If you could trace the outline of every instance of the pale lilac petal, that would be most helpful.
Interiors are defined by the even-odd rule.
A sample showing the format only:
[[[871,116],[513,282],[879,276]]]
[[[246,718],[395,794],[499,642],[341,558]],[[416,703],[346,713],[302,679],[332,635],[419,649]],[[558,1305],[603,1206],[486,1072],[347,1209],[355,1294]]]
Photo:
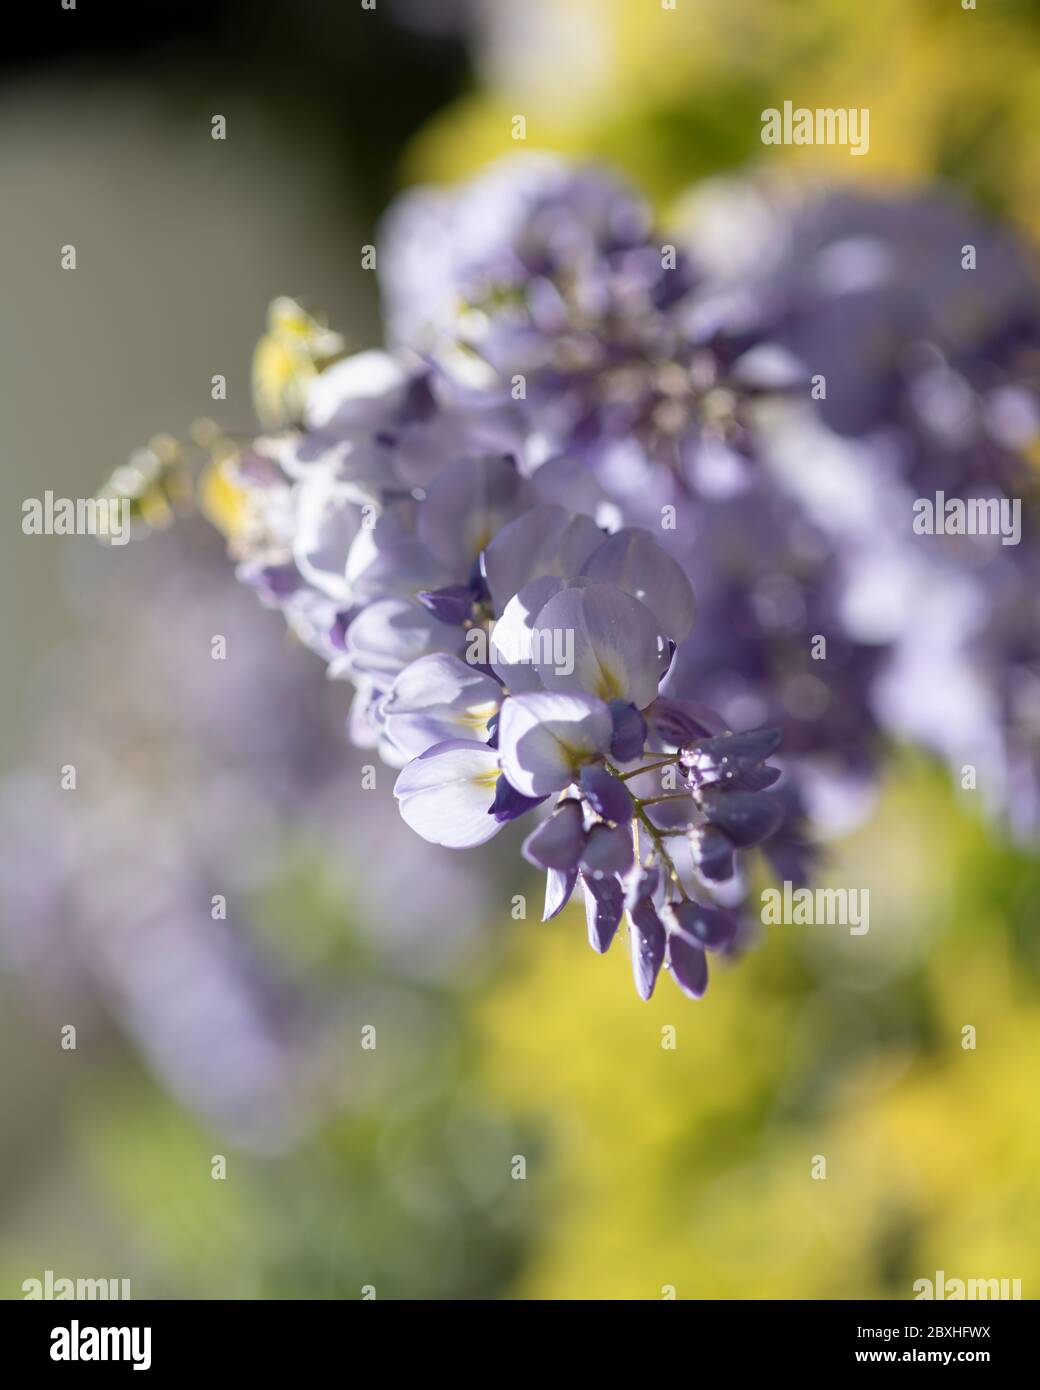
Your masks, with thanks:
[[[548,691],[588,691],[604,701],[619,699],[643,709],[655,699],[660,680],[669,665],[669,648],[652,614],[643,603],[614,586],[592,584],[582,588],[567,588],[549,600],[538,616],[537,627],[546,646],[550,645],[543,634],[552,633],[553,661],[538,663],[539,676]]]
[[[434,744],[455,739],[487,741],[489,721],[498,710],[503,691],[497,682],[457,657],[444,653],[434,653],[411,663],[400,672],[383,702],[380,711],[387,737],[408,756],[418,756]]]
[[[612,730],[610,713],[603,701],[582,693],[556,693],[541,692],[508,697],[503,704],[499,724],[499,749],[502,767],[512,785],[526,796],[542,796],[564,788],[573,781],[584,764],[603,754],[609,746]]]
[[[319,374],[307,390],[306,419],[309,430],[320,430],[335,419],[340,434],[350,428],[379,427],[398,399],[403,400],[409,381],[408,374],[400,362],[383,351],[369,350],[347,357]]]
[[[464,644],[464,630],[449,628],[415,600],[400,598],[391,598],[372,603],[355,618],[347,631],[346,648],[350,668],[354,673],[379,678],[387,685],[408,664],[434,651],[461,652]]]
[[[453,740],[435,746],[410,762],[399,775],[394,790],[402,817],[411,828],[429,842],[451,848],[462,848],[482,844],[497,833],[502,826],[489,812],[494,800],[499,771],[496,752],[485,745],[467,740]]]
[[[416,534],[417,506],[413,498],[397,500],[380,512],[373,525],[361,527],[353,543],[347,561],[347,574],[352,600],[359,604],[393,596],[400,597],[412,596],[420,590],[437,589],[452,579],[452,573],[431,555]]]
[[[457,578],[467,579],[474,562],[496,534],[507,524],[530,507],[536,499],[531,485],[522,477],[511,459],[502,457],[463,460],[448,466],[434,479],[419,510],[418,535],[433,557],[452,569]]]
[[[484,558],[485,573],[496,613],[502,613],[508,601],[532,580],[547,576],[568,579],[580,574],[588,559],[604,541],[604,534],[588,516],[576,515],[554,505],[535,506],[503,528],[486,548]]]
[[[528,583],[512,598],[492,628],[490,644],[492,668],[513,695],[545,689],[535,666],[536,622],[538,615],[548,600],[564,586],[564,580],[545,575]]]
[[[688,635],[694,623],[695,611],[694,595],[688,579],[679,564],[657,543],[649,532],[640,528],[623,528],[605,540],[586,562],[581,573],[594,582],[614,585],[644,603],[653,615],[662,633],[677,643]]]
[[[353,485],[338,477],[333,469],[316,466],[295,488],[296,519],[293,540],[293,557],[300,572],[311,584],[338,602],[346,604],[349,596],[349,587],[346,575],[348,554],[362,526],[362,513],[357,492]]]

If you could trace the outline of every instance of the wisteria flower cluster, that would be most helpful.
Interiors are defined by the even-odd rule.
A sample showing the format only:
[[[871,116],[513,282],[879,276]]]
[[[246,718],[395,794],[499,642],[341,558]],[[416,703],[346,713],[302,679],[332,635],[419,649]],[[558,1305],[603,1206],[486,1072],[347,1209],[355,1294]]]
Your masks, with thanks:
[[[309,428],[257,446],[237,464],[254,516],[241,535],[241,572],[356,689],[350,727],[355,740],[401,770],[394,789],[404,820],[428,841],[454,849],[480,845],[511,821],[532,812],[542,818],[523,843],[524,856],[547,873],[546,917],[555,916],[582,882],[592,945],[605,951],[628,909],[640,992],[648,997],[666,955],[682,988],[702,994],[708,975],[703,951],[731,946],[737,919],[711,901],[711,885],[734,877],[734,854],[768,838],[784,817],[783,804],[767,792],[780,773],[761,764],[778,739],[731,735],[719,717],[659,693],[675,652],[695,623],[694,593],[679,564],[641,527],[605,531],[590,517],[541,500],[534,479],[523,473],[520,422],[497,404],[454,397],[444,381],[423,367],[410,372],[392,358],[368,354],[331,367],[309,399]],[[477,452],[511,440],[516,453]],[[662,770],[674,772],[674,790],[662,791]],[[668,850],[682,839],[685,858]]]
[[[354,690],[350,737],[398,770],[395,792],[403,819],[428,841],[453,848],[482,844],[515,818],[532,816],[522,853],[547,874],[546,916],[556,915],[581,883],[593,946],[604,951],[627,915],[638,989],[647,997],[664,962],[687,993],[704,991],[706,950],[732,950],[738,933],[739,854],[760,844],[782,877],[803,880],[813,859],[801,822],[806,801],[835,808],[835,789],[875,782],[888,732],[903,732],[912,705],[919,735],[956,764],[998,753],[1017,788],[1039,785],[1035,607],[1036,530],[1029,460],[1040,436],[1036,371],[1040,300],[1027,266],[950,206],[919,199],[765,199],[757,189],[705,200],[670,240],[656,228],[642,200],[611,173],[539,158],[508,160],[460,189],[410,192],[389,212],[378,253],[391,349],[342,357],[342,343],[290,301],[277,301],[258,358],[258,403],[270,433],[222,459],[235,499],[231,536],[241,575]],[[922,546],[910,523],[914,492],[935,486],[952,495],[1025,493],[1024,545],[1013,553]],[[950,249],[973,239],[986,274],[965,282]],[[784,775],[767,763],[783,738]],[[937,672],[945,694],[934,716]]]

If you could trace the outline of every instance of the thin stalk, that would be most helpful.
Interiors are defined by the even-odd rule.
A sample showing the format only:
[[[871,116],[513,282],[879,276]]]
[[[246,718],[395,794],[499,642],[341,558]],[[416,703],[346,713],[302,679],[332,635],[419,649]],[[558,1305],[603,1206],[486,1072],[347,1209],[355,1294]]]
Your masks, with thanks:
[[[632,799],[635,817],[645,830],[680,897],[685,901],[689,900],[673,860],[663,842],[662,834],[649,818],[644,809],[644,803],[633,794]],[[605,765],[612,774],[620,777],[620,773],[605,759]]]
[[[625,781],[648,772],[654,771],[658,769],[676,764],[678,760],[678,755],[671,758],[641,767],[625,773],[614,770],[614,775],[618,777],[620,781]]]

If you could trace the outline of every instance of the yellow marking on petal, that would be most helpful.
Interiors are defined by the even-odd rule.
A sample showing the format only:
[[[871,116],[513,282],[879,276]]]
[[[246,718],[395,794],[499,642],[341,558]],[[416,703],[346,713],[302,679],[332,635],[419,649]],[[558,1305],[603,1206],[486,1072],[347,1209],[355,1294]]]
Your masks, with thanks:
[[[495,788],[501,774],[499,769],[496,767],[486,772],[481,773],[469,779],[474,786],[491,788]]]
[[[467,728],[486,734],[489,721],[497,711],[499,707],[497,701],[488,701],[483,704],[469,707],[459,712],[458,717],[458,722]]]
[[[597,656],[597,660],[599,669],[594,683],[594,693],[606,702],[611,700],[624,698],[625,688],[623,668],[616,670],[603,663]]]
[[[482,551],[487,548],[493,538],[495,533],[488,527],[486,527],[474,536],[471,541],[470,554],[469,559],[474,562]]]

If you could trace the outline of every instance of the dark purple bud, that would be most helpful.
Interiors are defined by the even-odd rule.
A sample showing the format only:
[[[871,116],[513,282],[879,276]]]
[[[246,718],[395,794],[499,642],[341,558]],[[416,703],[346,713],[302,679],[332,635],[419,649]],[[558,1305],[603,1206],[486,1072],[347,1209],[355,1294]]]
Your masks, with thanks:
[[[766,727],[741,733],[729,733],[699,740],[692,751],[707,754],[715,758],[723,757],[758,762],[763,761],[775,752],[781,741],[780,732],[774,728]]]
[[[698,947],[713,950],[725,950],[732,944],[737,932],[737,921],[733,914],[726,910],[692,901],[684,901],[669,905],[664,914],[669,927]]]
[[[583,767],[579,779],[582,792],[594,811],[605,819],[620,824],[629,824],[633,813],[633,803],[625,784],[598,763]]]
[[[619,882],[612,878],[593,879],[583,875],[588,935],[589,942],[593,949],[602,954],[609,948],[621,919],[623,907],[623,892]]]
[[[433,590],[420,591],[417,596],[419,601],[441,622],[454,626],[461,626],[471,615],[475,597],[473,589],[469,585],[456,584]]]
[[[710,826],[703,826],[691,834],[691,846],[695,862],[700,873],[704,878],[712,882],[724,882],[734,875],[734,859],[732,842],[719,830]]]
[[[799,817],[787,810],[784,822],[764,848],[764,852],[777,876],[782,880],[790,880],[796,888],[805,886],[810,880],[820,858],[820,849],[809,838]]]
[[[783,809],[780,803],[767,793],[744,792],[709,788],[702,795],[701,806],[709,822],[721,830],[736,847],[745,848],[764,840],[776,830],[783,818]]]
[[[806,817],[805,801],[797,781],[789,772],[774,796],[784,809],[784,821],[763,850],[779,879],[792,881],[796,888],[805,886],[819,862],[821,856],[820,847],[810,838]]]
[[[582,812],[579,803],[573,799],[564,802],[525,839],[520,852],[527,861],[539,868],[569,871],[576,869],[585,846]]]
[[[738,768],[735,772],[731,785],[736,789],[751,791],[759,791],[766,790],[777,782],[782,774],[780,768],[766,765],[752,765]]]
[[[503,774],[497,780],[494,800],[488,812],[500,823],[505,823],[516,819],[547,799],[546,797],[526,797],[514,789]]]
[[[646,722],[639,710],[633,705],[618,699],[608,702],[613,724],[613,734],[610,749],[611,757],[618,762],[623,763],[631,762],[640,757],[644,750],[647,733]]]
[[[569,901],[577,880],[577,871],[566,872],[550,868],[547,872],[543,921],[550,920],[560,913]]]
[[[625,874],[632,866],[634,854],[631,835],[627,827],[598,824],[591,829],[581,857],[581,869],[587,876]]]
[[[647,867],[638,863],[627,877],[625,884],[625,906],[630,912],[643,901],[651,899],[658,889],[661,879],[661,872],[657,863]]]
[[[644,899],[629,911],[630,931],[634,979],[637,991],[642,999],[648,1000],[652,995],[658,974],[663,963],[666,949],[666,931],[649,899]]]
[[[669,964],[674,978],[679,987],[689,998],[700,999],[704,994],[708,984],[708,969],[706,956],[704,950],[692,944],[681,934],[675,933],[669,936],[667,948]]]
[[[681,701],[659,696],[647,712],[650,733],[664,745],[678,748],[718,733],[721,727],[725,727],[720,718],[707,708],[688,701]]]

